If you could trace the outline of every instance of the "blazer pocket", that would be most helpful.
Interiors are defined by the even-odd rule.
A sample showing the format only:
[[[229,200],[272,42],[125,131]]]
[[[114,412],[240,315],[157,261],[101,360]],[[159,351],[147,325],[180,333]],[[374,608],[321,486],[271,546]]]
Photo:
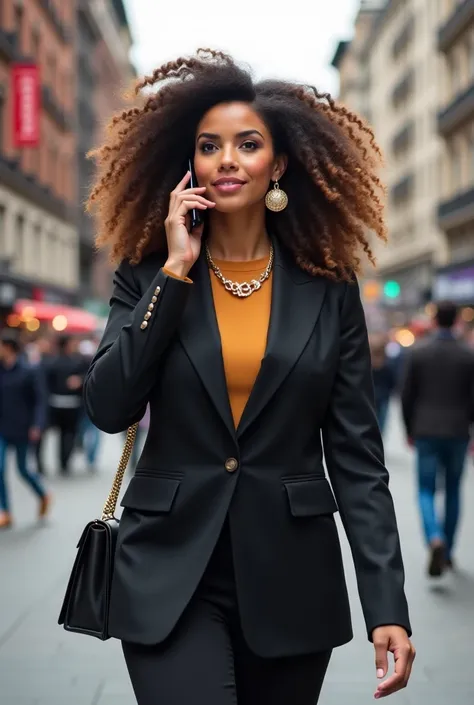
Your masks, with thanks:
[[[300,479],[296,480],[282,480],[284,486],[287,494],[291,513],[294,517],[305,517],[332,514],[338,511],[337,504],[329,484],[325,478],[319,478],[304,480]]]
[[[141,511],[166,513],[171,510],[181,483],[181,479],[172,477],[141,475],[134,475],[131,480],[120,504],[127,509],[132,509]]]

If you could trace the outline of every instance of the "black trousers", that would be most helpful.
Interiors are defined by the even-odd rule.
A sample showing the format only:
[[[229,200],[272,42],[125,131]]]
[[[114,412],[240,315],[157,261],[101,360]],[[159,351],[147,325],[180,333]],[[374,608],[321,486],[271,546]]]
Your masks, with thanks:
[[[58,428],[60,434],[59,457],[60,469],[62,473],[68,472],[70,460],[75,446],[76,439],[78,432],[81,415],[81,408],[72,408],[58,409],[56,408],[52,410],[52,421],[51,425]]]
[[[44,435],[42,432],[40,439],[32,445],[32,450],[34,454],[36,465],[36,470],[38,474],[44,476],[45,474],[45,470],[43,458],[43,443]]]
[[[266,659],[255,655],[248,647],[240,626],[235,589],[229,529],[227,522],[201,583],[173,632],[162,644],[150,646],[122,642],[123,651],[138,705],[316,705],[332,651],[286,658]]]

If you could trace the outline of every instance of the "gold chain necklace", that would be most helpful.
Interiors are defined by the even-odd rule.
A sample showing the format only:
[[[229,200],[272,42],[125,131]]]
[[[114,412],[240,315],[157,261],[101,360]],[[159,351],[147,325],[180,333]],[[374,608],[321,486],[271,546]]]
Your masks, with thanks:
[[[271,246],[268,264],[266,268],[257,280],[253,279],[249,282],[235,282],[229,279],[225,278],[220,269],[214,262],[210,254],[207,242],[205,248],[207,262],[217,278],[221,281],[227,291],[238,297],[247,297],[256,291],[260,289],[262,285],[269,277],[273,267],[274,257],[274,252],[273,243]]]

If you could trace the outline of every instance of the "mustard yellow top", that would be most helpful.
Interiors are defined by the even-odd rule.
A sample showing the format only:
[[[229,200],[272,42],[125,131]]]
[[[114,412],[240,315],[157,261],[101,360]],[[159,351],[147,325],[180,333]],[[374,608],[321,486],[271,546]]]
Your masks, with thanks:
[[[211,284],[217,320],[220,334],[225,375],[231,409],[235,426],[237,427],[261,366],[261,362],[265,353],[271,306],[272,272],[259,290],[244,298],[240,298],[227,291],[221,281],[210,271]],[[269,257],[243,262],[236,262],[220,260],[214,260],[215,264],[219,267],[224,277],[240,283],[258,279],[267,266]],[[165,274],[192,283],[188,277],[179,277],[163,267]]]
[[[237,427],[255,381],[265,352],[271,305],[272,275],[263,283],[261,288],[246,298],[240,298],[227,291],[221,281],[210,271],[211,283],[217,320],[220,333],[225,374],[229,398],[235,426]],[[219,267],[224,277],[240,283],[258,279],[267,266],[269,257],[246,262],[237,262],[214,260],[215,264]]]

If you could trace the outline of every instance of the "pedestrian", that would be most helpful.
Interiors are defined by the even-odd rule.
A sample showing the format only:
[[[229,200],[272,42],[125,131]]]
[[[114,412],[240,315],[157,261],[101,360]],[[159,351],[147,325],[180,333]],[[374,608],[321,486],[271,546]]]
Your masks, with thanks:
[[[47,406],[45,423],[40,436],[37,441],[31,444],[31,449],[35,459],[37,473],[43,476],[46,474],[44,459],[44,441],[46,432],[49,426],[50,415],[49,412],[49,395],[48,384],[49,376],[48,372],[50,363],[53,358],[53,339],[48,335],[39,335],[35,342],[34,347],[30,348],[30,363],[33,367],[37,367],[44,381],[48,401]]]
[[[121,263],[117,270],[107,326],[84,385],[87,410],[96,426],[109,433],[121,432],[141,418],[150,403],[150,427],[138,466],[125,494],[116,553],[108,628],[121,641],[138,705],[162,703],[309,705],[316,704],[333,648],[352,639],[351,619],[334,514],[338,506],[352,547],[369,638],[375,642],[377,676],[387,674],[387,652],[394,652],[397,671],[377,687],[376,697],[387,695],[407,685],[413,658],[399,538],[374,405],[367,331],[355,274],[359,264],[358,245],[370,252],[365,232],[385,233],[380,183],[376,174],[378,154],[371,131],[354,115],[309,87],[273,81],[254,84],[249,73],[220,52],[204,52],[165,65],[137,85],[138,102],[113,120],[109,140],[96,154],[99,169],[89,204],[96,212],[100,246],[110,246]],[[332,489],[325,477],[320,430]],[[191,158],[195,174],[185,170]]]
[[[385,335],[377,334],[372,334],[369,339],[371,354],[372,372],[374,384],[376,412],[380,429],[383,435],[385,431],[390,402],[396,387],[396,374],[393,363],[387,355],[386,350],[387,341]]]
[[[60,473],[65,476],[69,473],[71,457],[74,449],[79,430],[83,407],[82,389],[84,376],[88,366],[86,359],[78,351],[78,340],[74,336],[62,335],[57,340],[58,354],[51,362],[48,367],[48,387],[50,394],[51,426],[59,430],[59,455],[58,462]]]
[[[97,460],[99,455],[101,443],[101,433],[91,421],[82,404],[81,412],[79,441],[84,454],[89,472],[95,474],[97,471]],[[84,339],[79,345],[79,353],[83,356],[88,367],[97,349],[97,345],[95,341],[88,339]]]
[[[442,302],[437,305],[435,320],[437,330],[433,335],[424,339],[415,347],[407,358],[401,394],[404,424],[409,442],[414,444],[417,456],[418,500],[426,540],[430,553],[428,572],[431,577],[440,577],[446,567],[452,567],[456,534],[460,514],[461,484],[469,443],[470,427],[474,420],[474,352],[462,341],[457,339],[453,331],[457,318],[457,307],[450,302]],[[435,495],[440,486],[440,479],[444,480],[444,521],[438,518],[435,505]]]
[[[47,396],[41,371],[32,367],[21,356],[21,347],[17,338],[9,332],[4,332],[0,340],[0,529],[9,528],[12,524],[12,519],[6,479],[6,464],[8,447],[15,450],[17,467],[20,477],[28,484],[39,499],[39,518],[44,518],[49,511],[51,498],[44,487],[38,475],[28,468],[28,455],[29,445],[37,442],[43,432],[46,416]]]

